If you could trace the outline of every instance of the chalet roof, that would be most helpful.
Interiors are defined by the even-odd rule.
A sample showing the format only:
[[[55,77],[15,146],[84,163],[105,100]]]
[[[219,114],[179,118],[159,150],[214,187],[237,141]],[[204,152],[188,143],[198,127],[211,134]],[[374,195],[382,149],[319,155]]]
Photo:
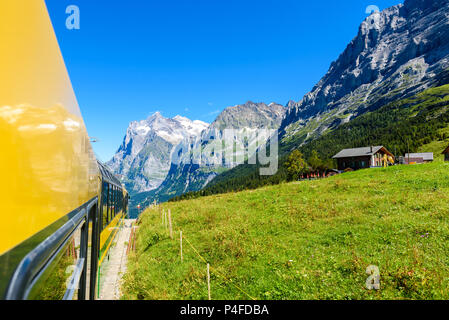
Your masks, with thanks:
[[[433,161],[434,159],[434,154],[432,153],[412,153],[408,154],[405,154],[405,156],[404,158],[408,159],[409,157],[412,158],[416,159],[421,158],[425,161]]]
[[[376,146],[374,147],[366,147],[350,149],[345,149],[341,151],[332,158],[336,159],[341,158],[358,157],[367,156],[371,156],[375,154],[379,151],[385,147],[381,146]]]

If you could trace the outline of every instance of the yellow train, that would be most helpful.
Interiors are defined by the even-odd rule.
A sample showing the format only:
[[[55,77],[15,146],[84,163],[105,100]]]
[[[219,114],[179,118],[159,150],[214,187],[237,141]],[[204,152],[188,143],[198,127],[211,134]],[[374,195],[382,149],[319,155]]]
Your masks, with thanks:
[[[113,239],[127,214],[128,195],[118,179],[103,165],[95,157],[50,19],[44,0],[0,1],[0,151],[0,168],[4,183],[0,185],[1,220],[0,229],[0,298],[16,300],[29,299],[95,299],[98,295],[99,274]]]

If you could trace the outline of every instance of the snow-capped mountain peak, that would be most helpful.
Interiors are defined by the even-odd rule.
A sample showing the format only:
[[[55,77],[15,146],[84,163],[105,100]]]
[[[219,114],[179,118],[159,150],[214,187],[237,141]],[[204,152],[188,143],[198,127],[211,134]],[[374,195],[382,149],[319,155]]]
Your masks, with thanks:
[[[158,187],[165,177],[170,167],[170,155],[173,148],[180,143],[183,139],[199,135],[203,131],[208,128],[209,124],[198,120],[194,121],[184,117],[178,116],[171,118],[165,118],[160,112],[156,112],[145,120],[131,122],[127,130],[127,132],[122,144],[113,158],[108,164],[113,171],[125,179],[131,173],[138,175],[129,178],[134,180],[132,186],[135,191],[148,191]]]

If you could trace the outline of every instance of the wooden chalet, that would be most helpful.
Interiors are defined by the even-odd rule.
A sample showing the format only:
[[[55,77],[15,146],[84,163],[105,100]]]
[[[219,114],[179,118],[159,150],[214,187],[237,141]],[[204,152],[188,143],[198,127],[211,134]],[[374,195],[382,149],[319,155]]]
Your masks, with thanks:
[[[351,149],[345,149],[336,154],[333,158],[337,160],[338,164],[338,170],[343,171],[349,169],[355,170],[368,168],[381,167],[383,166],[383,161],[384,155],[391,156],[394,160],[394,155],[390,152],[383,146],[374,146],[370,147],[367,147]]]

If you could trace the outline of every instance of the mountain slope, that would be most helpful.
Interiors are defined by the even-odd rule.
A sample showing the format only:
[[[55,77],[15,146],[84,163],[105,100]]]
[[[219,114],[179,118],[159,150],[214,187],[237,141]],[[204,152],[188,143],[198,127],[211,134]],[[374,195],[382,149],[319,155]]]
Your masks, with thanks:
[[[291,103],[281,128],[285,131],[283,139],[301,143],[312,140],[328,130],[336,127],[370,110],[374,110],[392,101],[400,100],[439,84],[439,80],[449,67],[449,0],[406,0],[405,3],[387,9],[379,13],[374,13],[361,24],[358,34],[336,61],[332,63],[328,72],[313,89],[299,103]]]

